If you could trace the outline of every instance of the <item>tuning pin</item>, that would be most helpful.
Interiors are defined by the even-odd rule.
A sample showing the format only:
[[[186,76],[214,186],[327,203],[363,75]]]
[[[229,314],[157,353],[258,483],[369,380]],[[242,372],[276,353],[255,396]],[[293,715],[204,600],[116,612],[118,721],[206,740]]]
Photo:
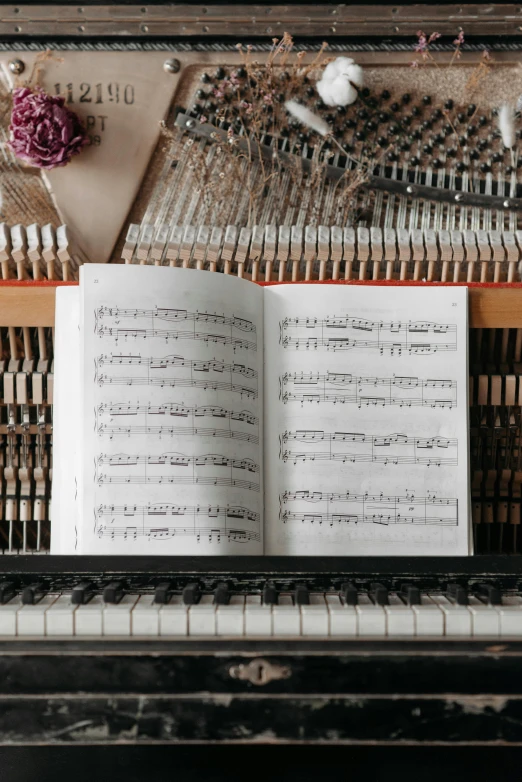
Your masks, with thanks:
[[[430,105],[431,103],[431,96],[427,95],[424,95],[422,99],[424,105]]]
[[[446,100],[444,105],[447,110],[452,110],[454,106],[454,101],[451,99],[447,99],[449,100]]]
[[[382,100],[389,100],[390,96],[390,92],[387,90],[383,90],[383,93],[382,91],[381,96]]]

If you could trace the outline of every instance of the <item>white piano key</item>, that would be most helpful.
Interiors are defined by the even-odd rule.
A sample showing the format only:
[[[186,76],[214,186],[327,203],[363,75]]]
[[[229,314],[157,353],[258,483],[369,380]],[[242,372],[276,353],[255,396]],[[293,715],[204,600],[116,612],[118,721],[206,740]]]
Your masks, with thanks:
[[[357,614],[354,606],[344,605],[338,595],[326,595],[326,601],[329,613],[329,634],[336,637],[345,636],[349,636],[353,637],[357,635]]]
[[[137,602],[134,607],[131,614],[131,627],[133,636],[159,636],[159,617],[160,605],[154,602],[154,597],[150,595],[142,595]]]
[[[498,606],[499,616],[499,629],[501,637],[517,637],[522,636],[522,598],[517,596],[502,597],[502,605]]]
[[[71,594],[62,594],[48,609],[45,614],[46,630],[46,635],[51,636],[74,636],[75,612],[78,606],[71,604]]]
[[[433,601],[443,611],[444,617],[445,636],[468,637],[472,635],[472,618],[467,606],[463,606],[452,603],[449,599],[444,596],[430,594],[429,596]]]
[[[393,594],[389,596],[389,605],[384,607],[387,620],[387,635],[391,637],[402,636],[409,636],[411,637],[415,635],[415,615],[410,606],[405,604],[398,596]]]
[[[244,612],[245,598],[241,595],[232,595],[228,605],[221,605],[217,607],[216,614],[216,629],[217,635],[224,636],[242,636],[244,633]]]
[[[0,606],[0,636],[16,636],[17,632],[17,614],[22,606],[20,597],[16,596],[5,604]]]
[[[47,594],[39,601],[32,605],[22,605],[17,614],[17,636],[45,636],[45,616],[46,612],[59,596],[58,594]]]
[[[272,607],[272,624],[274,636],[299,636],[301,632],[301,617],[299,607],[294,605],[291,595],[280,594],[278,604]]]
[[[323,594],[313,593],[310,596],[310,604],[300,606],[301,612],[301,632],[303,636],[313,636],[324,637],[328,636],[329,626],[329,619],[328,608]]]
[[[385,637],[386,633],[386,615],[382,606],[374,604],[367,595],[360,595],[358,604],[356,607],[358,630],[358,635],[363,637],[368,636],[374,636]]]
[[[262,636],[264,637],[272,635],[272,607],[269,605],[262,605],[260,601],[256,603],[249,602],[249,595],[246,602],[244,615],[245,629],[245,636]]]
[[[444,636],[444,615],[441,609],[427,597],[423,595],[421,598],[421,604],[412,606],[413,611],[416,619],[416,636]]]
[[[189,636],[214,636],[216,633],[216,607],[213,603],[213,595],[202,595],[200,602],[196,605],[190,606],[188,615]]]
[[[163,605],[160,610],[159,617],[159,631],[161,636],[188,636],[188,606],[183,604],[181,596],[176,595],[171,598],[168,604]]]
[[[103,612],[104,604],[101,596],[96,595],[86,604],[79,605],[75,613],[75,632],[76,636],[102,636],[103,632]]]
[[[131,636],[131,614],[132,610],[139,598],[139,595],[134,595],[128,594],[123,596],[119,603],[109,604],[105,604],[103,610],[103,635],[108,636]]]
[[[469,599],[469,608],[472,618],[472,634],[476,637],[484,636],[489,637],[498,637],[500,632],[500,618],[496,606],[486,604],[472,595]]]

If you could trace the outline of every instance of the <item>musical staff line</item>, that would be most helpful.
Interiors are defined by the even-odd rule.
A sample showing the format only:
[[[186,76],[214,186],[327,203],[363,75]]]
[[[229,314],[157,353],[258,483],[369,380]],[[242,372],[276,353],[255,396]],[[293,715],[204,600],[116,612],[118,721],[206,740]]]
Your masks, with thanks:
[[[414,437],[397,433],[373,436],[362,433],[338,432],[327,432],[320,430],[284,431],[280,436],[280,457],[284,462],[291,461],[295,464],[300,461],[340,461],[344,463],[367,462],[389,465],[406,464],[416,464],[428,466],[458,465],[458,439],[437,437],[426,438]],[[324,450],[292,450],[284,447],[291,442],[299,442],[315,448],[319,444],[325,444]],[[438,451],[437,455],[425,455],[434,450]],[[361,444],[364,450],[359,451]]]
[[[392,355],[402,355],[403,350],[409,354],[419,355],[457,350],[457,330],[455,324],[440,324],[432,322],[373,321],[345,316],[332,316],[322,319],[305,317],[286,318],[280,322],[280,343],[284,349],[295,350],[305,349],[314,351],[325,347],[327,351],[362,349],[378,350],[382,356],[386,350]],[[319,332],[319,336],[292,336],[289,332],[294,329],[298,331],[305,329]],[[365,339],[358,338],[361,331],[368,335]],[[445,341],[439,341],[438,335],[445,337]],[[353,332],[351,336],[347,336],[347,332]],[[337,330],[345,333],[335,334]]]
[[[144,358],[138,355],[103,354],[97,357],[96,364],[99,367],[107,365],[113,366],[130,365],[137,365],[146,367],[150,369],[164,369],[176,366],[189,368],[193,372],[212,372],[238,374],[245,377],[257,379],[259,373],[243,364],[230,364],[220,360],[192,360],[176,355]]]
[[[113,337],[117,344],[120,338],[125,338],[144,339],[157,337],[164,339],[167,343],[171,340],[193,340],[202,341],[208,344],[215,344],[230,345],[235,349],[242,349],[246,350],[257,351],[257,343],[247,340],[225,335],[208,333],[200,333],[193,331],[186,331],[165,329],[147,328],[143,329],[119,327],[111,327],[99,325],[96,330],[97,337]]]
[[[120,537],[135,539],[142,537],[153,539],[182,536],[194,536],[199,543],[202,536],[209,536],[209,540],[215,539],[219,544],[224,537],[228,542],[260,541],[260,531],[239,527],[236,523],[249,522],[259,526],[260,514],[243,506],[227,505],[208,505],[184,506],[172,504],[150,504],[144,505],[99,505],[95,512],[96,524],[96,533],[101,537],[106,536],[111,538]],[[114,524],[115,519],[128,519],[130,523],[123,526]]]
[[[392,496],[383,494],[318,492],[304,490],[295,492],[285,492],[280,495],[280,521],[284,524],[295,522],[329,527],[355,524],[400,525],[407,524],[425,526],[458,526],[458,499],[440,498],[433,494],[417,497],[414,493]],[[324,508],[311,512],[306,508],[294,510],[287,510],[286,506],[292,502],[322,504]],[[337,502],[344,506],[340,509],[335,508]],[[351,509],[347,511],[346,504],[352,505]]]
[[[234,316],[230,317],[213,313],[203,312],[197,311],[193,312],[176,308],[164,308],[156,307],[152,309],[133,309],[102,306],[96,312],[97,318],[101,320],[106,317],[139,319],[140,318],[150,318],[175,322],[186,321],[210,323],[226,326],[233,327],[242,331],[256,333],[256,327],[251,321]]]
[[[103,373],[98,375],[97,382],[100,387],[106,385],[149,386],[176,388],[174,387],[186,387],[201,388],[205,390],[219,391],[227,391],[238,394],[242,397],[256,399],[258,395],[257,389],[232,383],[227,383],[222,381],[202,380],[196,380],[189,378],[175,378],[171,377],[155,378],[136,376],[126,376],[114,377]]]
[[[328,373],[286,373],[279,378],[280,388],[280,399],[285,404],[294,401],[317,403],[329,402],[335,404],[355,404],[359,407],[381,406],[449,408],[457,406],[457,382],[449,379],[424,379],[416,377],[362,377],[346,373],[326,372]],[[404,391],[409,396],[400,396]],[[443,389],[444,396],[439,395]]]
[[[193,484],[237,487],[258,492],[260,488],[259,483],[236,477],[235,471],[239,471],[259,475],[260,471],[259,465],[251,459],[246,458],[240,459],[228,457],[218,454],[209,454],[190,456],[175,452],[168,452],[158,455],[130,454],[99,454],[96,461],[97,468],[105,468],[111,471],[118,468],[140,468],[137,470],[123,475],[105,472],[97,472],[96,481],[99,486],[107,484],[166,484],[170,485]],[[205,468],[223,468],[229,474],[207,476],[197,471]],[[167,473],[155,471],[164,467],[172,467],[172,472]],[[176,473],[179,469],[183,470],[181,474]]]

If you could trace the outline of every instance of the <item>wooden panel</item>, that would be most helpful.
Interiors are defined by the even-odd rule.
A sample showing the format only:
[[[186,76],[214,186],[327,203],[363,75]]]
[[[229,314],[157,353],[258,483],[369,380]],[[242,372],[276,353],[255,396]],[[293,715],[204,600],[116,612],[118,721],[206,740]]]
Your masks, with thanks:
[[[56,286],[37,286],[25,287],[14,285],[0,286],[0,326],[54,326]],[[522,328],[522,287],[510,288],[491,287],[483,288],[474,287],[469,289],[470,328]]]
[[[54,326],[55,312],[55,300],[56,286],[37,286],[25,287],[13,285],[0,287],[0,326],[27,326],[31,327],[42,326]]]

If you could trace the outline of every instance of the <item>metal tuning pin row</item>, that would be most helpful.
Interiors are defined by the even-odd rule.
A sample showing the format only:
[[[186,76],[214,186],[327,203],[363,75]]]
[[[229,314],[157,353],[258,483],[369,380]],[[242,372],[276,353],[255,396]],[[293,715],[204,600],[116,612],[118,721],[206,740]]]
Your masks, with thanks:
[[[6,223],[0,223],[0,270],[2,279],[65,280],[76,280],[78,276],[78,268],[83,262],[83,257],[76,245],[66,224],[56,228],[50,224],[40,226],[35,223],[26,227],[20,224],[9,227]]]
[[[260,225],[239,228],[235,225],[220,227],[147,223],[130,225],[122,251],[122,259],[127,263],[178,266],[230,273],[255,280],[366,279],[449,281],[512,282],[520,279],[519,263],[522,258],[522,231],[402,229],[358,226],[342,228],[338,226]]]

